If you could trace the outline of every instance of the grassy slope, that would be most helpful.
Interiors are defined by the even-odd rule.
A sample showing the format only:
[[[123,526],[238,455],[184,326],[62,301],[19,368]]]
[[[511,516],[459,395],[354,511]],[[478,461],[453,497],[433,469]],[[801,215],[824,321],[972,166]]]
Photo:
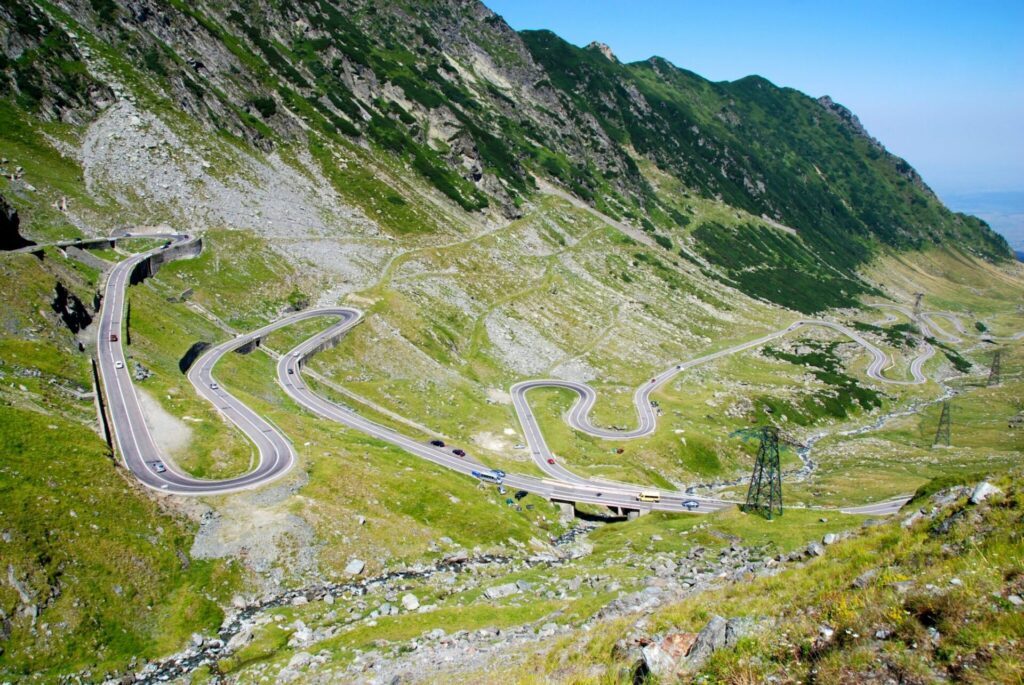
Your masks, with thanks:
[[[783,681],[850,682],[882,682],[889,677],[909,682],[934,682],[940,679],[967,683],[1018,682],[1024,676],[1019,636],[1024,628],[1024,615],[1004,598],[1021,591],[1024,566],[1020,530],[1024,499],[1012,476],[1000,476],[996,481],[1006,493],[976,508],[962,497],[932,520],[924,520],[907,531],[896,523],[864,530],[860,535],[831,547],[825,557],[772,577],[732,584],[661,609],[644,623],[644,634],[699,630],[711,614],[750,617],[763,627],[731,648],[717,652],[701,673],[710,682],[764,682],[769,676]],[[491,673],[490,681],[599,683],[627,682],[630,664],[616,660],[612,647],[636,619],[630,618],[600,624],[586,636],[565,637],[548,654],[538,655],[512,673]],[[877,573],[861,590],[853,586],[854,579],[871,569]],[[836,631],[834,640],[824,643],[818,636],[822,624]],[[909,589],[902,589],[894,583],[908,581]],[[937,629],[939,638],[929,637],[930,628]]]
[[[28,256],[5,256],[0,264],[5,282],[21,294],[5,311],[0,346],[3,360],[0,417],[0,441],[5,447],[0,472],[4,574],[18,582],[39,614],[33,619],[12,583],[0,583],[0,609],[10,621],[10,633],[0,653],[0,678],[17,680],[31,673],[48,681],[60,674],[87,668],[98,674],[122,665],[133,656],[159,656],[175,649],[195,630],[213,630],[222,618],[219,606],[238,584],[240,573],[231,563],[192,560],[188,556],[195,524],[161,507],[152,497],[126,482],[114,468],[109,450],[94,431],[95,413],[91,399],[75,399],[69,391],[91,389],[91,374],[86,357],[74,351],[70,335],[54,319],[47,306],[57,277],[87,301],[96,275],[49,251],[45,263]]]

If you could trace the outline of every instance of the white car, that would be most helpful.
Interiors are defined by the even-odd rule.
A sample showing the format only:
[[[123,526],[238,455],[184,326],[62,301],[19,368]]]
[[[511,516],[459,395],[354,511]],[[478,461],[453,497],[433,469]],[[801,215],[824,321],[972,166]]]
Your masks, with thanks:
[[[215,382],[213,383],[211,383],[210,388],[215,390],[219,388],[219,385]]]
[[[167,470],[165,465],[161,462],[158,461],[153,463],[154,470],[158,473],[163,473]]]
[[[122,361],[118,360],[116,361],[115,362],[115,368],[118,369],[123,369],[124,365]]]

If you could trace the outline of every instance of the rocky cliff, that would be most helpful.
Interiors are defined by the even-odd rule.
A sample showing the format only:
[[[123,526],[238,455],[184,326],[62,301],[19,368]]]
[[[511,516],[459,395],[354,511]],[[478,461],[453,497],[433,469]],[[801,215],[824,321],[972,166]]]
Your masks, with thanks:
[[[754,75],[732,83],[713,83],[657,57],[623,65],[599,42],[580,49],[545,31],[517,33],[478,1],[448,0],[428,4],[327,0],[306,3],[65,0],[52,4],[15,0],[0,10],[4,36],[0,59],[0,93],[35,120],[78,124],[92,121],[118,99],[159,114],[172,109],[200,125],[200,135],[227,137],[264,153],[296,145],[309,148],[328,167],[352,144],[416,176],[464,211],[516,217],[544,181],[556,184],[607,213],[672,243],[672,235],[694,231],[693,252],[719,268],[718,276],[755,295],[793,306],[793,300],[739,276],[743,269],[776,261],[788,252],[797,256],[787,273],[818,261],[839,277],[834,294],[811,307],[843,305],[868,288],[853,273],[882,248],[913,249],[947,242],[992,260],[1009,258],[1007,244],[979,220],[947,211],[908,163],[892,155],[865,131],[854,114],[825,96],[817,100]],[[758,223],[793,228],[799,245],[776,245],[755,235],[735,236],[718,224],[696,225],[683,200],[690,195],[718,200],[750,215]],[[409,200],[401,192],[388,194],[391,230],[404,231],[419,220],[395,210]],[[721,241],[739,242],[747,254],[741,266],[724,256]],[[657,175],[668,175],[676,183],[669,191]]]

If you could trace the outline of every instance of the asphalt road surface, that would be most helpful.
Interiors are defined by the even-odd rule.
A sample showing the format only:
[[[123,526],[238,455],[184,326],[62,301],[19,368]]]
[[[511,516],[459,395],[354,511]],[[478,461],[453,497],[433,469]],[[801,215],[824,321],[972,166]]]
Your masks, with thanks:
[[[226,354],[262,338],[277,329],[316,317],[336,317],[338,321],[279,358],[276,381],[300,406],[320,417],[350,427],[440,466],[464,475],[491,470],[470,457],[455,456],[450,447],[437,447],[415,440],[314,393],[307,385],[301,369],[306,360],[324,346],[331,344],[362,320],[362,312],[346,307],[313,309],[291,314],[259,329],[212,347],[194,363],[187,376],[197,391],[252,441],[260,456],[257,466],[246,475],[218,481],[198,479],[183,473],[163,458],[146,424],[120,340],[126,290],[133,267],[164,247],[128,258],[114,266],[108,276],[99,326],[98,361],[115,439],[124,463],[144,485],[166,493],[185,495],[213,495],[261,486],[289,472],[297,458],[291,442],[274,426],[220,386],[214,374],[217,362]],[[556,379],[524,381],[511,387],[513,402],[533,458],[548,478],[509,473],[502,478],[507,488],[525,490],[549,499],[634,509],[687,511],[682,502],[697,503],[694,513],[706,513],[736,504],[732,502],[626,483],[586,478],[567,470],[550,451],[527,399],[528,390],[541,387],[567,388],[580,396],[565,418],[574,429],[605,439],[634,439],[654,433],[657,417],[650,400],[651,393],[685,370],[766,343],[806,326],[828,327],[859,343],[872,357],[865,373],[879,382],[906,384],[925,383],[922,366],[936,351],[923,340],[920,353],[910,364],[911,381],[887,379],[883,373],[893,365],[890,357],[853,330],[833,322],[802,319],[782,330],[672,366],[638,387],[633,396],[639,424],[632,430],[618,430],[595,426],[588,417],[598,395],[586,384]],[[849,512],[880,515],[897,511],[906,498],[844,509]],[[641,491],[658,495],[659,502],[641,502],[636,498]],[[160,235],[174,245],[192,239],[183,235]]]

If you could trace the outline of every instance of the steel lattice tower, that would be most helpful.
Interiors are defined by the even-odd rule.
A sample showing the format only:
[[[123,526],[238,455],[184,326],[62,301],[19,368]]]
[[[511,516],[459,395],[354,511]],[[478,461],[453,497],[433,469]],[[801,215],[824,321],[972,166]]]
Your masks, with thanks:
[[[996,349],[993,355],[993,359],[990,372],[987,383],[988,386],[997,385],[1000,383],[1000,379],[1001,371],[1000,367],[1001,363],[1001,349]]]
[[[916,319],[920,318],[922,301],[924,293],[915,293],[914,314],[914,318]]]
[[[951,424],[950,401],[944,400],[938,426],[933,443],[933,446],[943,443],[947,446],[951,446]]]
[[[759,433],[760,445],[743,511],[760,513],[770,520],[776,515],[781,516],[783,512],[778,428],[767,426],[760,429]]]

